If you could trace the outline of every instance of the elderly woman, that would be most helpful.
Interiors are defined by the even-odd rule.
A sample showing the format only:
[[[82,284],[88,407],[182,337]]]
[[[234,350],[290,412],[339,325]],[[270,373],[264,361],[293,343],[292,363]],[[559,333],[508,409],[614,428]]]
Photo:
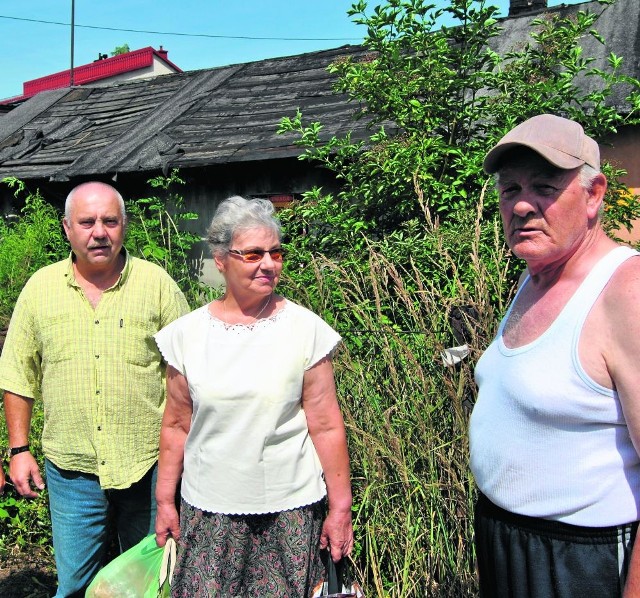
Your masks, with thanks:
[[[350,475],[345,430],[337,401],[331,358],[341,337],[314,313],[274,293],[284,261],[280,228],[270,201],[232,197],[220,203],[207,233],[215,262],[227,285],[224,296],[174,322],[156,335],[157,343],[168,364],[167,383],[168,398],[162,425],[157,490],[156,540],[161,547],[171,535],[179,542],[178,560],[171,595],[193,598],[197,596],[306,598],[324,573],[319,552],[327,547],[334,562],[349,554],[353,544]],[[174,497],[181,479],[181,506],[179,516]]]

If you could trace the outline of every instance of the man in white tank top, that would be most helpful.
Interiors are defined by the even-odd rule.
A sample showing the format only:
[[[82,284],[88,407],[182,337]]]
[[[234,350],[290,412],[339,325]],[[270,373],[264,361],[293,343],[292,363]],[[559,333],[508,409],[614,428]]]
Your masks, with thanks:
[[[480,492],[476,512],[476,549],[482,596],[536,597],[567,596],[640,596],[640,551],[632,551],[640,513],[640,260],[632,249],[618,245],[605,234],[599,219],[608,182],[600,171],[599,147],[576,122],[546,113],[529,119],[506,134],[484,159],[485,172],[495,173],[505,236],[511,251],[528,264],[517,295],[500,326],[498,334],[475,367],[479,393],[470,422],[471,467]]]

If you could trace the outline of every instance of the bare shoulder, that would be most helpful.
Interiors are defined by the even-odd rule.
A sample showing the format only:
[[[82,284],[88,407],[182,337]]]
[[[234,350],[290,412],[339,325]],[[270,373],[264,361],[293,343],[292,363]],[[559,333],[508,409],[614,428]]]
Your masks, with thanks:
[[[617,269],[603,293],[603,300],[605,308],[613,315],[623,317],[626,315],[636,315],[640,313],[640,255],[630,258],[621,264]]]
[[[588,317],[583,330],[582,340],[587,339],[587,347],[598,347],[604,354],[613,349],[614,353],[633,344],[640,343],[640,332],[636,335],[640,328],[640,256],[635,256],[628,259],[619,266],[596,301]]]
[[[594,318],[600,338],[599,342],[609,349],[609,357],[616,356],[615,362],[622,361],[622,354],[637,355],[640,351],[640,256],[635,256],[627,260],[617,268],[601,295],[593,311]]]

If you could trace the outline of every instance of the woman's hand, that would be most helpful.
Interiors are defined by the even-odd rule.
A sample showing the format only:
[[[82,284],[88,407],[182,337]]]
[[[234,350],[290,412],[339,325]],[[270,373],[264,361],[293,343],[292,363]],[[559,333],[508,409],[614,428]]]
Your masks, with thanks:
[[[351,514],[351,511],[344,511],[330,510],[324,522],[320,539],[320,549],[329,548],[332,560],[337,562],[351,553],[354,541]]]
[[[156,542],[159,547],[164,546],[169,536],[177,541],[180,535],[179,516],[175,505],[169,503],[164,505],[158,505],[157,510],[155,528],[156,538]]]

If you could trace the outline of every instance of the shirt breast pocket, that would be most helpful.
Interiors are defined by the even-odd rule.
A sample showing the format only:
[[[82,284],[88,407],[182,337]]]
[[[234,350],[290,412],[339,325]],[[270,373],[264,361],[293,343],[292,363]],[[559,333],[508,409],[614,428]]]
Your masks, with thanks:
[[[118,344],[121,349],[121,355],[123,356],[125,363],[136,366],[145,367],[155,364],[161,359],[153,335],[149,322],[130,316],[127,320],[121,320],[118,324]]]
[[[83,351],[83,346],[88,344],[89,341],[87,335],[80,333],[72,324],[67,314],[49,315],[42,319],[42,323],[39,330],[40,336],[40,348],[43,365],[52,364],[75,359],[77,355]]]

